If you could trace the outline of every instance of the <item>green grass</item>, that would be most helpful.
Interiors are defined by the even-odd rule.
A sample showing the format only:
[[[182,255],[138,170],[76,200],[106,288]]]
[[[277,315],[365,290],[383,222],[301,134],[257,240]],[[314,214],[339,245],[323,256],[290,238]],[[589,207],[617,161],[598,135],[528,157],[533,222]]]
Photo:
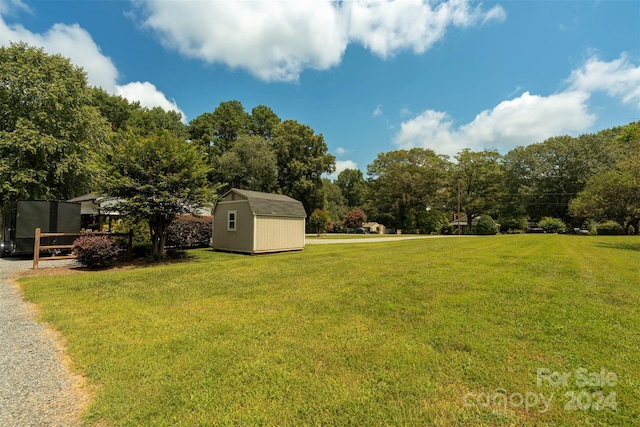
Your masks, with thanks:
[[[27,278],[20,280],[27,298],[42,307],[42,318],[62,332],[76,369],[85,376],[95,390],[93,402],[85,416],[87,424],[128,425],[505,425],[640,425],[640,238],[517,235],[468,238],[410,240],[397,242],[309,246],[301,252],[254,256],[197,251],[190,262],[124,271]],[[618,376],[615,386],[579,386],[574,372],[582,367],[589,372],[612,371]],[[606,397],[615,392],[616,409],[564,410],[572,394],[580,396],[583,408],[601,392]],[[538,368],[573,373],[567,386],[537,385]],[[533,397],[542,394],[552,403],[546,412],[541,401],[534,407]],[[518,405],[520,396],[529,398],[529,407]],[[512,400],[504,406],[499,398],[503,394]]]

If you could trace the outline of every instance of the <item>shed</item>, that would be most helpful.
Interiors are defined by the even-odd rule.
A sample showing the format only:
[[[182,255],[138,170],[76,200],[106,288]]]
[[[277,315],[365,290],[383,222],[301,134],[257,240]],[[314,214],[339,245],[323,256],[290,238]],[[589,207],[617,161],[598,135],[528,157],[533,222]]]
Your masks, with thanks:
[[[213,211],[213,248],[217,250],[255,254],[260,253],[303,250],[305,243],[305,224],[306,212],[301,202],[284,195],[236,189],[234,188],[225,193],[216,204]]]

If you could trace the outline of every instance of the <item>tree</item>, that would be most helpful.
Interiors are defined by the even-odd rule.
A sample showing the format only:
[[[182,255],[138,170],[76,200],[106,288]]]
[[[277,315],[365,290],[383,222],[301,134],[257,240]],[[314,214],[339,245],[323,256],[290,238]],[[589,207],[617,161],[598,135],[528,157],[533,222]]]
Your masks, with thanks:
[[[254,136],[244,135],[239,137],[233,147],[227,152],[213,159],[215,182],[224,183],[223,192],[231,188],[237,188],[249,190],[268,192],[274,191],[277,184],[277,167],[276,156],[268,142],[261,136]]]
[[[359,228],[367,221],[367,217],[365,213],[362,209],[352,209],[346,213],[343,219],[343,226],[346,228]]]
[[[293,120],[287,120],[274,127],[272,144],[277,157],[278,179],[278,186],[282,193],[302,202],[308,215],[314,209],[323,205],[322,184],[322,173],[332,173],[335,169],[335,157],[328,153],[328,149],[321,134],[316,134],[309,126],[301,124]]]
[[[321,209],[315,209],[312,213],[309,219],[309,223],[311,227],[316,230],[318,236],[325,232],[331,220],[329,214],[325,211]]]
[[[570,213],[576,217],[586,219],[593,219],[597,221],[606,220],[613,220],[619,223],[628,232],[632,224],[637,232],[640,225],[640,154],[619,163],[614,169],[594,175],[588,182],[585,188],[570,204]]]
[[[505,155],[503,161],[505,172],[505,190],[508,196],[502,201],[501,218],[529,217],[535,220],[548,216],[562,218],[565,222],[570,220],[568,209],[569,202],[584,189],[589,178],[598,173],[609,170],[629,152],[629,148],[619,135],[624,133],[626,126],[604,130],[595,134],[586,134],[576,138],[564,136],[550,138],[541,143],[516,148]]]
[[[364,207],[370,218],[391,227],[406,229],[415,229],[418,225],[418,219],[428,210],[438,211],[445,209],[449,193],[447,186],[449,175],[450,164],[446,156],[437,155],[432,149],[414,148],[410,150],[400,150],[379,154],[372,164],[367,166],[367,171],[370,178],[364,193]]]
[[[327,178],[322,178],[322,189],[324,196],[324,201],[323,205],[325,210],[327,211],[334,222],[334,230],[338,226],[348,209],[340,188],[336,183],[332,182]]]
[[[120,200],[117,208],[120,213],[136,220],[145,220],[149,226],[152,245],[152,255],[157,258],[163,257],[168,227],[178,214],[192,213],[206,202],[206,180],[208,169],[196,147],[172,135],[166,129],[148,137],[137,135],[131,132],[125,135],[119,135],[112,154],[105,160],[104,175],[100,188],[102,192]]]
[[[19,199],[69,199],[89,191],[96,172],[95,154],[101,152],[106,145],[109,127],[96,108],[90,106],[90,96],[84,72],[61,55],[47,55],[43,50],[20,43],[0,48],[0,205]]]
[[[468,149],[464,149],[455,156],[457,162],[454,168],[454,177],[460,187],[461,210],[466,216],[468,224],[472,224],[473,219],[483,214],[492,214],[498,210],[502,196],[503,172],[500,163],[501,156],[496,150],[485,150],[481,152],[474,152]]]
[[[197,117],[190,122],[188,130],[189,138],[195,143],[204,147],[210,156],[219,156],[230,150],[240,135],[248,134],[252,124],[251,118],[249,114],[245,112],[241,102],[235,100],[222,102],[212,113],[205,113]]]
[[[271,140],[273,131],[276,126],[281,123],[281,119],[275,114],[271,108],[263,105],[260,105],[253,108],[251,114],[252,123],[251,124],[251,134],[261,136],[267,140]]]
[[[347,204],[350,208],[363,206],[362,205],[363,194],[366,183],[362,172],[357,169],[345,169],[337,176],[336,184],[339,186]]]

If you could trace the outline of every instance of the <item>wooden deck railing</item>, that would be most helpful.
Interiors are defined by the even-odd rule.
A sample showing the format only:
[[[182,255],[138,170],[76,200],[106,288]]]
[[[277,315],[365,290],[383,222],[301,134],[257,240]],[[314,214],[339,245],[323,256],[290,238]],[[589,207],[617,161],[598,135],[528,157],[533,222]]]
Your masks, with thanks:
[[[45,257],[40,257],[40,252],[48,250],[69,250],[73,249],[73,244],[53,244],[41,245],[41,239],[51,237],[79,237],[86,234],[95,235],[104,235],[112,237],[128,237],[127,250],[127,254],[128,258],[131,258],[132,253],[133,231],[131,230],[127,233],[120,233],[98,232],[87,231],[79,233],[42,233],[40,228],[36,228],[35,231],[33,269],[38,269],[39,261],[43,261],[67,259],[74,259],[77,257],[73,254],[65,255],[56,255]]]

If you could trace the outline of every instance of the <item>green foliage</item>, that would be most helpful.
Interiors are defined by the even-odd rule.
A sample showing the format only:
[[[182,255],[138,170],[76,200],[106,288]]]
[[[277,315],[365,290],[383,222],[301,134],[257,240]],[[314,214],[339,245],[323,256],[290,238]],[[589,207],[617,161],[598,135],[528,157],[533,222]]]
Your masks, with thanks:
[[[610,220],[598,225],[596,229],[598,235],[620,235],[624,234],[624,230],[623,226],[616,222]]]
[[[454,187],[460,186],[461,211],[465,213],[469,223],[483,213],[498,212],[504,191],[504,171],[500,165],[501,155],[495,150],[485,150],[481,152],[474,152],[468,149],[464,149],[455,156],[457,162],[453,168]],[[451,193],[452,197],[451,206],[457,203],[457,187]]]
[[[499,218],[498,220],[500,224],[500,231],[506,233],[510,233],[519,232],[525,230],[527,226],[527,217],[507,217],[505,218]]]
[[[600,220],[613,220],[627,228],[634,224],[637,226],[640,221],[640,154],[618,163],[613,169],[599,173],[591,177],[586,187],[570,204],[570,212],[576,217]]]
[[[450,215],[443,211],[430,209],[422,212],[418,217],[416,226],[421,234],[438,233],[448,234],[450,219]]]
[[[176,247],[180,249],[190,248],[207,247],[211,246],[212,232],[212,216],[179,215],[172,222],[168,228],[167,245]]]
[[[340,188],[336,183],[327,178],[322,178],[322,189],[324,201],[323,205],[325,210],[327,211],[334,222],[334,231],[341,231],[341,223],[342,219],[348,210],[348,208],[346,204]]]
[[[566,224],[562,220],[558,218],[548,217],[543,217],[538,223],[538,227],[544,230],[545,233],[562,233],[566,231]]]
[[[130,230],[133,231],[132,242],[134,244],[150,244],[150,236],[149,227],[147,222],[143,220],[136,220],[132,218],[123,218],[118,221],[112,229],[113,233],[128,233]]]
[[[335,182],[340,189],[345,200],[346,205],[352,208],[357,207],[361,207],[363,202],[363,195],[366,184],[363,174],[359,169],[344,169],[338,176]]]
[[[94,268],[107,267],[112,265],[116,262],[119,251],[117,243],[109,237],[104,235],[98,235],[86,234],[77,238],[73,244],[73,252],[76,256],[79,263],[89,268]]]
[[[345,228],[357,228],[362,227],[363,223],[367,222],[367,217],[365,213],[362,209],[352,209],[344,215],[342,223]]]
[[[89,191],[96,171],[95,155],[103,150],[107,140],[108,130],[107,124],[96,109],[90,106],[90,96],[84,72],[59,55],[48,55],[43,50],[21,43],[0,47],[0,205],[9,200],[26,199],[69,199]]]
[[[197,117],[190,122],[188,131],[191,141],[204,148],[210,157],[219,156],[230,150],[239,136],[248,134],[251,128],[252,124],[250,115],[244,111],[242,103],[236,100],[221,102],[214,111],[205,113]]]
[[[273,131],[276,126],[281,123],[281,120],[270,107],[260,105],[253,108],[251,114],[251,134],[254,135],[260,136],[267,140],[271,140]]]
[[[278,187],[282,193],[302,202],[308,215],[316,207],[323,206],[322,177],[323,173],[332,173],[335,169],[335,157],[328,153],[328,148],[321,133],[317,134],[308,126],[292,120],[286,120],[275,127],[273,131],[273,145],[276,155],[278,171],[277,177]]]
[[[309,219],[309,225],[316,231],[319,236],[326,231],[328,226],[331,221],[329,214],[325,211],[321,209],[315,209],[312,213]]]
[[[214,182],[225,183],[220,192],[223,193],[232,188],[266,192],[273,192],[277,184],[277,166],[276,155],[268,142],[261,136],[241,135],[231,149],[220,156],[213,158]]]
[[[272,256],[248,257],[197,249],[191,262],[145,268],[59,276],[26,277],[19,280],[26,299],[39,305],[40,318],[62,333],[74,368],[92,384],[100,384],[82,420],[88,425],[210,425],[453,426],[634,426],[640,418],[640,397],[637,386],[640,342],[638,268],[640,261],[639,237],[568,238],[554,235],[520,235],[446,239],[415,239],[399,242],[307,246],[303,251]],[[580,387],[573,376],[567,386],[536,385],[536,374],[539,367],[562,373],[582,368],[599,374],[601,367],[618,375],[615,387]],[[474,401],[500,387],[507,394],[528,392],[555,396],[545,413],[541,402],[527,411],[516,394],[512,406],[463,404],[468,392]],[[566,411],[567,392],[583,393],[593,405],[599,391],[617,393],[618,409]]]
[[[623,159],[627,151],[618,139],[618,135],[623,132],[623,128],[606,129],[596,134],[586,134],[576,138],[565,136],[549,138],[543,142],[525,147],[517,147],[504,156],[505,181],[506,189],[509,195],[504,199],[502,209],[503,215],[527,216],[531,218],[540,218],[546,216],[556,217],[569,221],[568,204],[576,195],[584,189],[588,181],[593,175],[611,169],[615,163]]]
[[[475,227],[475,234],[482,235],[493,235],[497,234],[497,225],[491,216],[487,215],[481,215]]]
[[[416,229],[417,220],[427,208],[434,210],[439,210],[445,207],[449,197],[449,192],[446,188],[449,175],[450,164],[445,156],[437,155],[432,149],[414,148],[410,150],[399,150],[379,154],[372,164],[367,166],[367,171],[370,179],[366,188],[364,197],[365,201],[364,208],[371,219],[381,223],[388,227],[406,229]]]
[[[135,220],[146,220],[149,226],[154,257],[162,257],[165,253],[164,249],[168,226],[178,214],[190,213],[207,202],[206,179],[209,170],[196,147],[179,138],[173,136],[166,130],[147,137],[133,134],[121,135],[111,156],[106,160],[104,177],[101,183],[103,193],[121,200],[117,207],[120,213]]]

